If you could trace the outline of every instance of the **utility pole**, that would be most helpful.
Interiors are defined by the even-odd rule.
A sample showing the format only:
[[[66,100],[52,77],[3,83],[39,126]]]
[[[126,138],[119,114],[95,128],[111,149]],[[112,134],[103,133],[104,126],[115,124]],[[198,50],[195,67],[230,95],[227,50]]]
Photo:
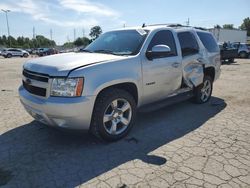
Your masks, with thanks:
[[[84,38],[85,36],[85,31],[83,27],[82,32]]]
[[[186,23],[188,27],[190,24],[190,19],[188,18],[187,22]]]
[[[35,31],[35,27],[33,25],[33,39],[37,38],[36,37]]]
[[[53,34],[52,29],[50,29],[50,37],[51,41],[52,39]]]
[[[74,27],[74,42],[76,39],[76,29]]]
[[[10,12],[10,10],[0,9],[5,13],[6,17],[7,28],[8,34],[9,44],[11,48],[10,32],[8,19],[8,12]]]

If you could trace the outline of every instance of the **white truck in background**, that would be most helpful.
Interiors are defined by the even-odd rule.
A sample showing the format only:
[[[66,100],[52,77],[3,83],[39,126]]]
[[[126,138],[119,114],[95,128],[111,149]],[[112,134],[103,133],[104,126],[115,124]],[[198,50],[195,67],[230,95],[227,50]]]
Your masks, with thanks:
[[[214,28],[208,30],[214,34],[214,36],[216,39],[218,43],[230,42],[231,43],[238,42],[242,43],[246,43],[247,41],[247,32],[246,30],[232,29]]]

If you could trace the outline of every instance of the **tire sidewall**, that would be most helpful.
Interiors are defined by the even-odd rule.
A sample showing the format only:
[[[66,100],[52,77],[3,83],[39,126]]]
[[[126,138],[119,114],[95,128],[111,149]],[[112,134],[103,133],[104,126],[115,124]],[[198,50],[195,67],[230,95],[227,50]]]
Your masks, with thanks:
[[[239,58],[246,58],[247,57],[247,53],[243,51],[244,52],[240,52],[239,56],[241,57]]]
[[[107,141],[115,141],[120,139],[126,136],[134,125],[136,117],[136,104],[134,99],[128,92],[118,89],[116,89],[112,90],[112,89],[102,94],[101,95],[101,96],[97,98],[96,103],[94,108],[94,112],[92,116],[92,120],[91,125],[92,132],[95,131],[95,135],[99,133],[100,137]],[[117,135],[112,135],[107,132],[105,128],[103,123],[103,119],[105,111],[112,101],[116,100],[114,99],[124,99],[130,103],[132,112],[131,120],[126,130],[123,132]],[[94,128],[95,130],[92,129]]]
[[[209,101],[212,95],[213,89],[213,82],[211,77],[207,75],[205,75],[203,81],[203,83],[197,87],[195,88],[194,92],[195,98],[194,98],[196,103],[203,104],[201,103],[205,103]],[[202,93],[201,91],[203,87],[204,83],[206,80],[209,80],[211,85],[211,91],[209,96],[206,101],[201,100]]]

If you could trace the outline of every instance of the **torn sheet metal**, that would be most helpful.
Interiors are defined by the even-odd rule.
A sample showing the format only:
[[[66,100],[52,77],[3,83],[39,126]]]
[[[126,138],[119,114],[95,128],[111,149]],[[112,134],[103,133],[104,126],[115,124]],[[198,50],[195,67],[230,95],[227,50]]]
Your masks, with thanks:
[[[192,61],[194,62],[189,62],[183,63],[183,76],[185,84],[191,88],[196,87],[202,83],[203,82],[204,74],[203,67],[203,63],[196,61],[198,62]]]

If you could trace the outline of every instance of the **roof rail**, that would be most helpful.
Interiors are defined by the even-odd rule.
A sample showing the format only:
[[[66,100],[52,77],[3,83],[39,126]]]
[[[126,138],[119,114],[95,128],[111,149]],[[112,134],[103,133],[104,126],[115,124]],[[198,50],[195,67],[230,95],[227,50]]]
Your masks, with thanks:
[[[185,27],[181,25],[182,24],[174,23],[166,23],[154,24],[146,25],[144,22],[143,26],[145,27],[146,26],[159,26],[163,25],[161,26],[175,27]]]
[[[206,28],[198,27],[184,25],[176,23],[172,23],[162,24],[154,24],[146,25],[144,22],[142,26],[142,27],[151,26],[159,26],[174,27],[192,27],[196,29],[204,30],[208,30]]]

